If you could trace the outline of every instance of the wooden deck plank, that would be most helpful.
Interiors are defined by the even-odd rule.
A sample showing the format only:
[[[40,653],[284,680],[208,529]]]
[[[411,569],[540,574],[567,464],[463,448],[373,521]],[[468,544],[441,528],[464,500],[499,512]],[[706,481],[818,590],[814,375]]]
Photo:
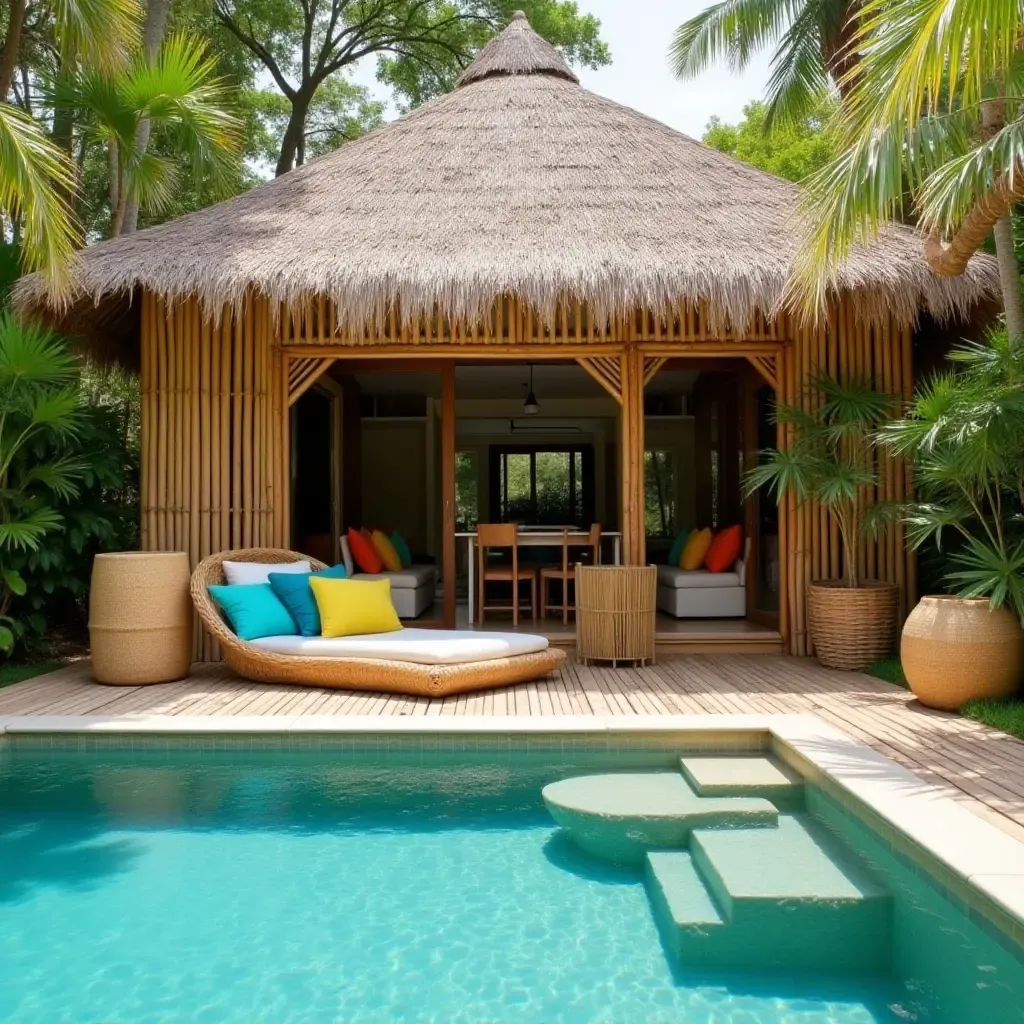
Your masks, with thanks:
[[[516,715],[541,718],[556,715],[624,715],[676,713],[812,713],[885,754],[1024,840],[1024,743],[966,719],[922,708],[909,693],[868,676],[825,669],[812,660],[778,655],[703,654],[660,657],[656,665],[635,669],[581,665],[570,659],[548,680],[503,689],[469,693],[438,700],[420,697],[256,684],[236,677],[223,665],[198,665],[190,679],[156,686],[104,687],[91,682],[88,661],[79,661],[59,670],[0,690],[0,715],[39,715],[134,716],[150,714],[185,715],[375,715],[380,717],[430,715]]]

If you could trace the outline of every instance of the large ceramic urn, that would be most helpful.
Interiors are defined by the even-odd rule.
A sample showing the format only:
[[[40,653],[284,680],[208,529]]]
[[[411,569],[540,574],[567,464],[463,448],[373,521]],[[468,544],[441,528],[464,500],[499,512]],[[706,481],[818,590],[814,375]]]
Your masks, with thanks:
[[[1024,671],[1024,632],[1016,615],[1007,608],[991,610],[987,599],[963,599],[950,596],[927,596],[922,598],[905,623],[901,643],[901,659],[904,673],[911,690],[923,704],[937,709],[956,710],[973,698],[1005,698],[1017,689]]]
[[[186,677],[190,671],[192,640],[192,609],[189,591],[189,562],[185,552],[118,552],[97,555],[94,560],[90,596],[89,626],[93,677],[98,682],[117,685],[136,685],[171,681]]]

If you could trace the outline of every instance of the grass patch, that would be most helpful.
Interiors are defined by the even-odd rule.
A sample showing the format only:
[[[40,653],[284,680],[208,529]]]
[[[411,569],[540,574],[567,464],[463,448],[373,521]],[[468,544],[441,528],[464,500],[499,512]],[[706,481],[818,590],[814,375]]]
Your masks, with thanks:
[[[1024,740],[1024,701],[1019,699],[1002,701],[987,699],[976,699],[970,701],[961,708],[962,715]]]
[[[53,671],[63,666],[64,662],[53,660],[41,662],[28,663],[0,664],[0,688],[15,684],[38,675]]]
[[[867,674],[906,689],[908,686],[899,657],[891,657],[877,660],[870,665],[864,670]]]

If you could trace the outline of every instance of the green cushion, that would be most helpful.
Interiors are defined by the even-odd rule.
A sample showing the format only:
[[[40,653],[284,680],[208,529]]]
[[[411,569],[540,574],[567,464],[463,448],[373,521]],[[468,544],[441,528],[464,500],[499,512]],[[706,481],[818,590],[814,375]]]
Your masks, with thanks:
[[[212,585],[208,588],[210,594],[223,611],[234,632],[240,639],[248,641],[268,636],[297,635],[299,631],[289,611],[277,597],[269,584],[251,584],[247,585]]]
[[[670,549],[667,560],[667,564],[678,567],[684,547],[691,531],[684,530],[678,533]]]
[[[274,593],[290,613],[302,636],[319,636],[321,632],[321,617],[309,581],[311,576],[331,578],[346,578],[348,574],[344,565],[338,565],[311,573],[270,573],[268,577],[269,584]]]
[[[409,568],[412,564],[412,557],[407,542],[397,530],[392,532],[390,538],[391,542],[399,556],[403,568]]]

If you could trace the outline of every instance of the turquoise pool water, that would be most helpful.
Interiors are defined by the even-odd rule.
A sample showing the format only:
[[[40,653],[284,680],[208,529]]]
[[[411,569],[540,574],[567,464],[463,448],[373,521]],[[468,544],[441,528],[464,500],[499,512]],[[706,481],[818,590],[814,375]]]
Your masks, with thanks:
[[[892,977],[836,981],[795,974],[712,974],[674,969],[657,932],[639,871],[602,866],[579,853],[556,831],[539,798],[545,782],[604,767],[598,758],[481,755],[446,759],[336,754],[70,754],[12,749],[0,754],[0,1020],[7,1022],[296,1022],[685,1022],[695,1024],[870,1024],[917,1021],[957,1024],[1005,1024],[1022,1019],[1023,965],[879,846],[870,848],[877,867],[897,898]],[[849,841],[870,845],[871,837],[816,794],[807,805]]]

